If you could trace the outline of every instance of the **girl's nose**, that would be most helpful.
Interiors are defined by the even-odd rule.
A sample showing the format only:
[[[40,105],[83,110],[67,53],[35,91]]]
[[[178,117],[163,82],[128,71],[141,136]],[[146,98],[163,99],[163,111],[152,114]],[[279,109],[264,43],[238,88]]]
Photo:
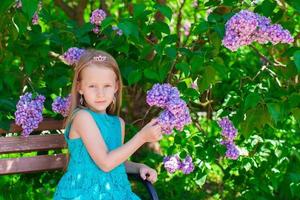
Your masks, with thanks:
[[[97,96],[102,97],[100,96],[104,96],[104,90],[100,88],[100,89],[97,90]]]

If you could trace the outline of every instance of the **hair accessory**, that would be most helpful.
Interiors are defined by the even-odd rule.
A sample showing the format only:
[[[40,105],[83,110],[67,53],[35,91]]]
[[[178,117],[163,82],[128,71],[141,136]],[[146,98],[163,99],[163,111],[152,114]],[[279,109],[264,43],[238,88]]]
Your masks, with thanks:
[[[100,61],[101,62],[106,60],[106,56],[98,55],[100,56],[95,56],[94,55],[93,60],[98,61]]]

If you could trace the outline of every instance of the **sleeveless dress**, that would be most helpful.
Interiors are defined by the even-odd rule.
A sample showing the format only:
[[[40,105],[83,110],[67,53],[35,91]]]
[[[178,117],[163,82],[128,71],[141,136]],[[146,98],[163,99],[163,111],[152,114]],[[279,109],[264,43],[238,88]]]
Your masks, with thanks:
[[[71,123],[67,125],[64,136],[68,145],[70,156],[67,172],[63,175],[58,184],[54,196],[54,200],[70,199],[79,200],[141,200],[138,196],[131,191],[131,186],[127,176],[124,163],[121,164],[108,172],[102,171],[95,163],[90,156],[81,138],[75,138],[73,139],[69,138],[69,134]],[[121,123],[118,117],[116,116],[95,112],[89,109],[83,109],[91,114],[101,132],[102,137],[106,144],[109,151],[111,151],[121,146],[122,144]]]

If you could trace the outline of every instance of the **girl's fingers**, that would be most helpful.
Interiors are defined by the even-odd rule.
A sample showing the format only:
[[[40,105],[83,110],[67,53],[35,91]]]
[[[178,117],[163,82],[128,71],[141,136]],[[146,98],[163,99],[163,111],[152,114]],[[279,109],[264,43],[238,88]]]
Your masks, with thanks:
[[[140,175],[143,180],[147,179],[146,178],[146,177],[145,173],[141,173]]]
[[[156,122],[157,124],[157,119],[155,118],[151,120],[149,124],[149,125],[154,126],[155,126]]]

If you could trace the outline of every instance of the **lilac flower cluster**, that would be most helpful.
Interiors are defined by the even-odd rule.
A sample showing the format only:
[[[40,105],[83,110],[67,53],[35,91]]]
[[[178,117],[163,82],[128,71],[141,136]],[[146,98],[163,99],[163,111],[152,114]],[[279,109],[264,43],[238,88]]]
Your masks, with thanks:
[[[22,8],[22,1],[20,0],[16,0],[15,7],[18,9]]]
[[[104,10],[100,9],[97,9],[92,12],[92,16],[90,18],[90,23],[95,25],[94,29],[93,27],[93,32],[96,34],[100,32],[99,27],[102,22],[106,17],[106,14]]]
[[[190,174],[194,169],[194,164],[193,164],[191,156],[188,155],[181,163],[179,156],[177,155],[171,155],[173,156],[168,156],[164,157],[163,162],[165,168],[169,173],[173,173],[177,171],[177,170],[181,170],[184,174]]]
[[[23,131],[22,130],[22,135],[26,137],[35,129],[38,128],[38,124],[43,120],[42,112],[43,108],[43,104],[46,98],[42,95],[38,95],[35,99],[32,98],[32,94],[30,93],[25,93],[24,95],[20,96],[20,100],[18,102],[16,107],[17,109],[15,113],[15,123],[20,126],[22,127]]]
[[[72,65],[78,62],[80,58],[80,57],[84,52],[85,50],[84,49],[80,49],[76,47],[71,47],[73,48],[69,48],[63,55],[63,58],[65,62],[69,65]]]
[[[32,19],[32,24],[34,25],[38,25],[39,23],[39,19],[38,12],[36,11],[33,16]]]
[[[190,30],[191,26],[190,22],[186,22],[183,27],[184,31],[184,35],[187,36],[190,34]]]
[[[123,31],[116,26],[112,26],[112,30],[117,32],[115,33],[120,36],[123,34]]]
[[[274,45],[278,43],[292,43],[294,40],[289,31],[284,29],[281,25],[277,24],[272,25],[270,19],[253,12],[246,10],[242,10],[229,19],[225,26],[225,36],[222,42],[224,46],[232,51],[236,51],[239,47],[251,44],[253,42],[257,42],[261,44],[266,44],[264,43],[270,42]]]
[[[42,8],[42,2],[40,1],[38,5],[38,8],[35,12],[32,18],[32,24],[34,25],[38,25],[39,23],[39,18],[38,14]],[[21,2],[21,6],[22,6],[22,2],[20,1]]]
[[[58,97],[53,101],[52,105],[52,109],[54,112],[59,113],[65,117],[67,116],[71,105],[71,95],[68,95],[68,96],[64,98],[60,97]]]
[[[239,157],[239,151],[237,147],[234,142],[234,140],[237,135],[237,131],[228,117],[224,117],[218,121],[219,126],[222,128],[222,133],[223,139],[221,142],[221,144],[226,146],[227,150],[226,153],[226,157],[235,160]]]
[[[191,119],[190,115],[189,110],[186,104],[179,96],[179,92],[177,88],[173,87],[169,84],[155,84],[152,89],[147,92],[147,96],[146,101],[150,106],[157,106],[165,109],[158,118],[158,122],[161,126],[164,133],[171,134],[174,128],[178,130],[182,131],[185,125],[191,123]]]

